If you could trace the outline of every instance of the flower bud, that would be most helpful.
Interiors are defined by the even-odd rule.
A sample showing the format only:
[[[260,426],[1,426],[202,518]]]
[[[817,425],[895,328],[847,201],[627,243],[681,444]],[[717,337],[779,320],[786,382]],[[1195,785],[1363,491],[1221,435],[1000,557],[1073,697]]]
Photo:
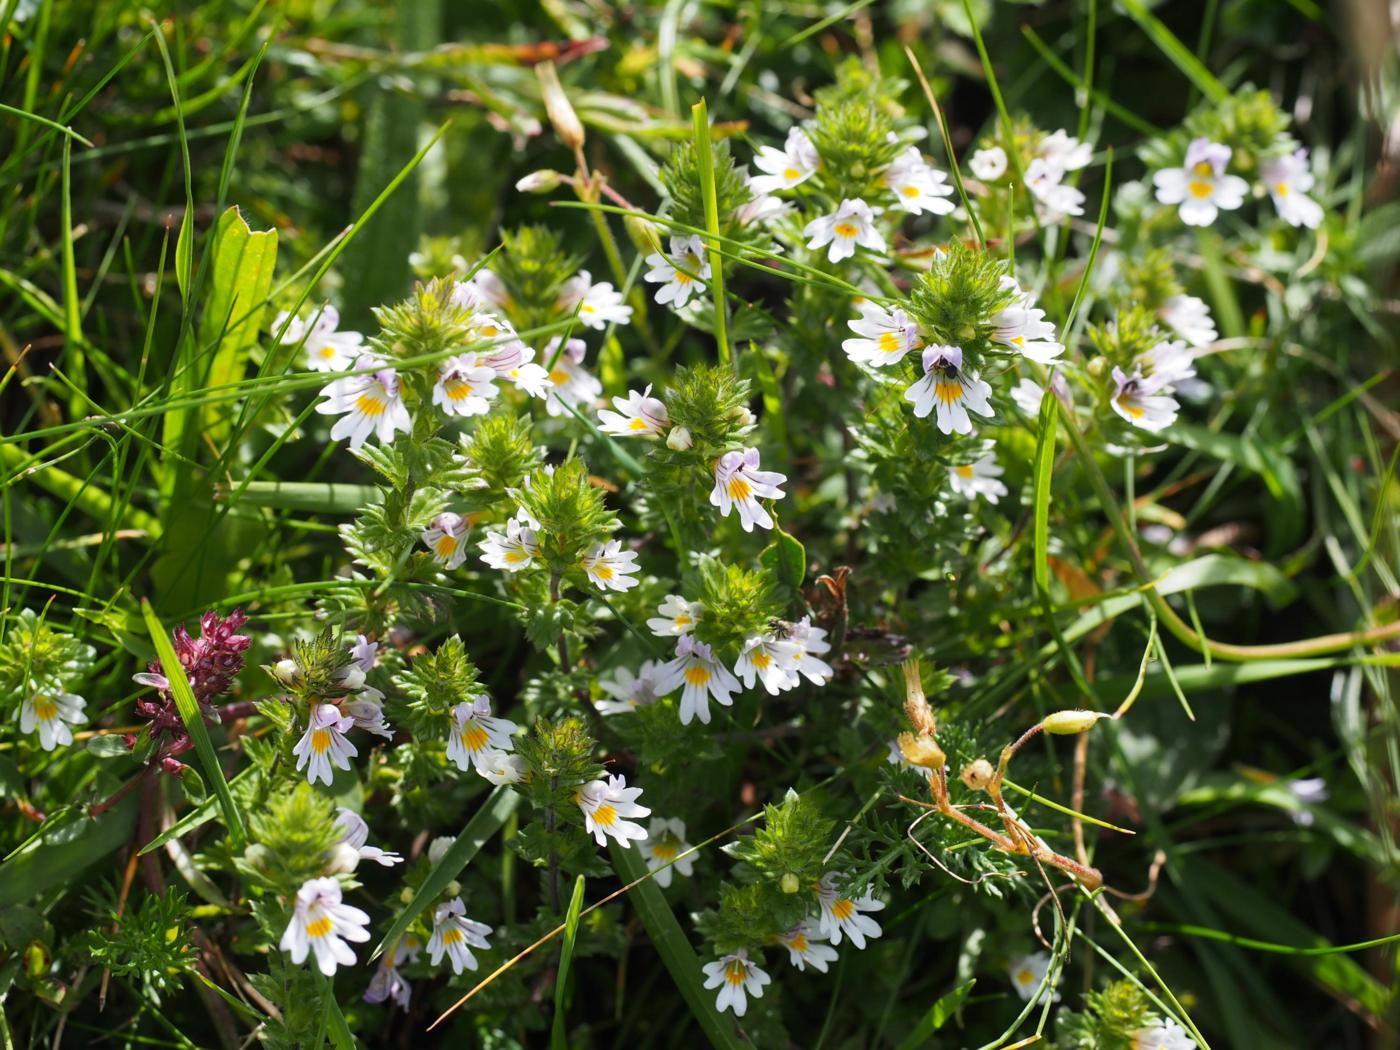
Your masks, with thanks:
[[[898,745],[905,760],[912,765],[929,770],[938,770],[946,765],[946,757],[943,751],[931,737],[922,735],[916,737],[913,733],[904,732],[898,736]]]
[[[693,447],[693,439],[690,430],[683,426],[676,426],[671,429],[667,437],[666,443],[668,447],[674,451],[685,451]]]
[[[1098,712],[1080,709],[1058,711],[1046,716],[1042,723],[1045,732],[1060,735],[1074,735],[1082,733],[1091,728],[1099,719],[1108,716]]]
[[[1096,356],[1091,358],[1087,365],[1087,370],[1090,376],[1097,379],[1103,375],[1108,369],[1108,363],[1104,357],[1100,356]]]
[[[356,848],[343,841],[335,844],[330,852],[326,868],[326,874],[331,875],[352,873],[358,865],[361,856]]]
[[[630,239],[639,252],[645,255],[662,253],[662,247],[659,235],[653,223],[637,214],[629,213],[623,216],[624,227]]]
[[[438,864],[456,840],[449,836],[442,836],[433,839],[429,846],[428,855],[430,863],[434,865]]]
[[[462,888],[460,882],[454,879],[448,883],[444,890],[445,894],[449,897],[461,896]]]
[[[545,61],[535,67],[548,117],[557,135],[570,149],[579,149],[584,143],[584,130],[560,82],[553,62]]]
[[[271,855],[269,850],[261,844],[256,843],[247,847],[244,853],[244,863],[258,871],[266,871]]]
[[[281,685],[289,688],[293,687],[300,681],[302,674],[301,669],[295,660],[288,658],[277,662],[271,669],[272,677]]]
[[[973,790],[983,790],[991,783],[995,775],[994,767],[986,759],[980,758],[962,768],[960,778],[965,786]]]
[[[788,894],[796,894],[800,889],[800,882],[799,877],[794,873],[788,872],[783,874],[780,881],[780,887],[783,893]]]
[[[527,193],[543,193],[551,191],[559,186],[563,177],[559,172],[549,169],[540,169],[523,177],[516,182],[515,188],[518,192]]]

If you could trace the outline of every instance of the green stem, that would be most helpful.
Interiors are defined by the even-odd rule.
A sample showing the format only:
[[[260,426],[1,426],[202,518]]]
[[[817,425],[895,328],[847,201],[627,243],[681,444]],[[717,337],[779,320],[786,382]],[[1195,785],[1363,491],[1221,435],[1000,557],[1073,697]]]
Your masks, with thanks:
[[[692,108],[697,158],[707,230],[710,236],[706,241],[711,273],[711,288],[715,311],[715,333],[722,359],[737,371],[737,363],[728,339],[727,320],[724,285],[723,260],[718,240],[719,228],[713,158],[706,101],[702,98]]]

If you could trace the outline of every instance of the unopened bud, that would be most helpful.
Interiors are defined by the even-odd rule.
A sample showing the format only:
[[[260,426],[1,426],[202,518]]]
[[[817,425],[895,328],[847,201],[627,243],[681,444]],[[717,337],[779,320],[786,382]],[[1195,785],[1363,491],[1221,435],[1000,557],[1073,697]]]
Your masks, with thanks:
[[[441,836],[433,839],[429,846],[428,855],[430,863],[434,865],[438,864],[456,840],[449,836]]]
[[[916,737],[913,733],[904,732],[898,736],[898,745],[905,760],[912,765],[930,770],[942,769],[946,763],[946,755],[931,737],[921,735]]]
[[[584,143],[584,130],[559,80],[555,66],[550,60],[538,64],[535,68],[541,87],[546,113],[559,138],[571,149],[579,149]]]
[[[1108,370],[1108,363],[1104,357],[1100,356],[1096,356],[1091,358],[1087,365],[1087,370],[1090,376],[1094,378],[1099,378]]]
[[[675,451],[687,451],[693,446],[693,438],[687,427],[677,426],[671,429],[667,437],[666,443],[669,448]]]
[[[1055,712],[1045,717],[1041,725],[1046,733],[1061,735],[1074,735],[1082,733],[1091,728],[1099,719],[1107,716],[1101,713],[1087,710],[1065,710]]]
[[[247,847],[244,853],[244,863],[258,871],[266,871],[271,857],[269,850],[261,844],[256,843]]]
[[[516,191],[524,193],[543,193],[551,191],[559,186],[563,177],[560,173],[551,169],[540,169],[525,176],[518,180],[515,185]]]
[[[445,893],[450,897],[460,896],[462,889],[460,882],[454,879],[448,883],[445,889]]]
[[[737,426],[742,429],[750,428],[756,425],[757,419],[751,410],[746,406],[741,406],[736,413],[737,419]]]
[[[624,215],[623,220],[624,227],[630,239],[639,252],[645,255],[663,253],[659,234],[653,223],[637,214],[628,213]]]
[[[794,873],[788,872],[783,874],[780,881],[780,887],[783,893],[788,894],[796,894],[800,889],[800,882],[799,877]]]
[[[326,869],[326,873],[330,875],[351,873],[355,871],[360,860],[360,855],[357,849],[342,841],[336,844],[331,850]]]
[[[963,768],[960,774],[960,778],[965,786],[973,790],[983,790],[991,783],[995,775],[995,771],[990,762],[985,759],[978,759]]]
[[[288,658],[277,662],[271,669],[272,676],[282,685],[286,687],[296,686],[301,677],[301,669],[295,660]]]

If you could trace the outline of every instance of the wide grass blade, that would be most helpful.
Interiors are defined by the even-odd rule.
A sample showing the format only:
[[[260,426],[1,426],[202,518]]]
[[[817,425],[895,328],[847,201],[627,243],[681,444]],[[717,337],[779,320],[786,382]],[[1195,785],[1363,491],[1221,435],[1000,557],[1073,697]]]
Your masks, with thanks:
[[[585,880],[584,875],[578,875],[567,912],[554,993],[554,1013],[551,1032],[551,1050],[569,1050],[566,1029],[566,1016],[568,1000],[568,980],[577,937],[580,913],[584,896]]]

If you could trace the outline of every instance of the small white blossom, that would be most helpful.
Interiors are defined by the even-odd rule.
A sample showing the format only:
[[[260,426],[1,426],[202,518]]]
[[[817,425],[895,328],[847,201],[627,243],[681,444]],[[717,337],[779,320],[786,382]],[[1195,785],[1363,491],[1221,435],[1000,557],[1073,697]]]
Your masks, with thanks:
[[[766,194],[795,187],[808,179],[817,169],[820,163],[820,157],[807,135],[797,126],[789,130],[783,150],[765,146],[760,149],[754,160],[755,166],[765,174],[751,178],[750,185],[755,193]]]
[[[502,751],[489,752],[481,762],[475,765],[477,773],[494,785],[502,785],[518,783],[524,780],[528,772],[528,763],[519,755]]]
[[[755,635],[746,640],[744,647],[734,667],[734,673],[743,681],[745,688],[752,688],[756,680],[761,681],[766,691],[772,696],[798,686],[797,662],[794,658],[794,648],[790,643],[772,636]]]
[[[779,486],[787,481],[784,474],[759,469],[760,456],[757,448],[746,448],[741,450],[728,452],[721,456],[715,468],[715,485],[710,495],[710,502],[719,509],[721,517],[727,517],[732,509],[736,510],[741,526],[745,532],[752,532],[754,525],[770,530],[774,523],[768,511],[758,502],[760,498],[781,499],[784,495]]]
[[[1196,1050],[1197,1044],[1174,1019],[1156,1021],[1132,1033],[1132,1050]]]
[[[335,878],[315,878],[305,882],[297,892],[292,918],[279,943],[279,948],[289,953],[293,964],[301,965],[313,950],[320,970],[326,976],[334,975],[338,965],[350,966],[356,962],[354,951],[345,941],[362,942],[369,940],[369,916],[361,910],[343,903],[341,885]]]
[[[1044,394],[1044,388],[1029,378],[1021,378],[1010,394],[1013,401],[1023,413],[1034,418],[1038,416]],[[1050,388],[1061,397],[1067,396],[1067,385],[1062,375],[1058,372],[1051,372]]]
[[[1036,952],[1012,961],[1007,970],[1014,988],[1019,996],[1026,1001],[1030,1001],[1034,998],[1037,1003],[1043,1002],[1048,993],[1052,1001],[1059,1001],[1060,995],[1058,991],[1051,992],[1049,985],[1037,998],[1037,990],[1044,979],[1051,965],[1051,956],[1045,952]]]
[[[700,290],[711,277],[711,270],[702,241],[697,235],[671,237],[669,256],[658,253],[650,254],[645,260],[650,269],[642,276],[645,281],[662,285],[655,294],[655,301],[661,305],[669,304],[676,310],[683,308],[692,296],[698,295]]]
[[[315,371],[334,372],[350,369],[363,350],[364,336],[356,331],[339,331],[339,313],[335,307],[328,304],[309,319],[293,318],[285,311],[277,314],[271,329],[275,334],[287,326],[280,339],[281,346],[303,344],[309,368]]]
[[[826,973],[830,963],[836,961],[838,953],[831,945],[824,943],[824,937],[817,926],[810,920],[805,920],[781,935],[781,941],[788,951],[791,964],[800,971],[804,971],[808,965],[819,972]]]
[[[496,374],[492,367],[481,364],[475,354],[468,353],[449,358],[441,364],[438,379],[434,387],[432,401],[448,415],[466,417],[484,414],[490,410],[490,401],[498,394],[494,381]]]
[[[999,145],[975,151],[969,163],[969,169],[975,178],[983,182],[992,182],[1002,177],[1007,171],[1008,159],[1004,150]]]
[[[667,408],[661,400],[650,395],[652,387],[648,385],[642,392],[628,391],[626,397],[616,397],[612,399],[616,410],[603,409],[599,411],[600,428],[603,433],[621,437],[640,436],[653,437],[662,434],[670,424]]]
[[[346,736],[354,724],[353,718],[344,714],[333,704],[319,704],[312,708],[307,730],[293,748],[293,754],[297,756],[297,770],[306,769],[309,783],[314,784],[320,781],[330,786],[332,780],[332,766],[345,770],[350,768],[349,759],[359,752]]]
[[[497,377],[508,381],[532,397],[546,399],[552,386],[549,371],[534,361],[535,351],[516,339],[507,342],[491,353],[478,358],[479,364],[491,368]]]
[[[319,392],[326,400],[315,407],[319,414],[344,416],[332,427],[330,437],[335,442],[347,437],[351,448],[359,448],[373,434],[381,443],[389,444],[397,431],[408,432],[412,429],[412,422],[400,395],[397,373],[388,367],[370,373],[347,376],[334,380]],[[373,367],[378,361],[363,355],[354,363],[357,369]]]
[[[512,737],[519,727],[510,720],[491,716],[491,702],[485,697],[477,697],[469,702],[458,703],[451,711],[452,725],[446,755],[463,772],[474,765],[479,769],[494,752],[509,752],[514,750]]]
[[[334,823],[341,831],[341,841],[356,851],[361,859],[372,860],[384,867],[391,867],[403,862],[403,857],[395,852],[387,851],[380,848],[367,845],[369,830],[368,825],[361,816],[348,808],[339,807]]]
[[[385,719],[381,702],[383,694],[373,688],[366,688],[359,696],[342,702],[340,706],[342,714],[350,717],[354,727],[391,740],[395,735]]]
[[[601,543],[595,543],[580,561],[580,566],[590,581],[600,589],[624,592],[636,586],[639,581],[634,577],[640,567],[636,564],[637,554],[633,551],[623,551],[619,540],[614,539]]]
[[[675,872],[684,877],[692,877],[695,855],[679,856],[692,848],[686,840],[686,824],[678,818],[653,817],[649,824],[646,838],[640,842],[638,848],[649,869],[656,873],[654,877],[656,883],[663,888],[670,887]]]
[[[839,945],[843,937],[848,937],[857,949],[865,949],[867,939],[877,939],[883,934],[879,923],[864,913],[883,910],[885,903],[874,896],[869,888],[860,898],[853,898],[836,888],[836,875],[828,873],[823,875],[818,885],[817,894],[821,910],[820,931],[834,945]]]
[[[1178,416],[1179,404],[1174,398],[1158,393],[1159,388],[1152,380],[1143,378],[1140,372],[1135,371],[1131,377],[1125,374],[1116,365],[1111,373],[1116,387],[1111,400],[1112,409],[1131,425],[1152,432],[1159,432],[1172,424]]]
[[[1028,190],[1039,206],[1042,222],[1055,223],[1065,216],[1081,216],[1084,212],[1084,194],[1076,188],[1063,182],[1065,170],[1043,158],[1038,157],[1031,160],[1025,171],[1025,183]]]
[[[985,498],[990,504],[995,504],[1009,491],[1004,483],[999,480],[1004,471],[997,463],[994,454],[988,453],[971,464],[960,465],[950,468],[950,483],[954,492],[968,499]]]
[[[1308,166],[1307,151],[1301,148],[1294,152],[1268,160],[1261,167],[1260,175],[1281,218],[1294,227],[1318,228],[1323,218],[1323,208],[1306,192],[1313,188],[1315,180]]]
[[[1135,363],[1145,376],[1151,380],[1157,390],[1163,390],[1195,377],[1194,354],[1183,341],[1169,341],[1158,344],[1137,358]]]
[[[954,191],[943,172],[927,164],[917,147],[911,146],[891,163],[883,175],[884,183],[897,199],[895,207],[913,214],[921,214],[926,211],[932,214],[945,215],[952,212],[956,206],[949,198]]]
[[[1285,785],[1290,794],[1306,807],[1318,805],[1329,800],[1330,795],[1325,778],[1318,777],[1290,780]],[[1315,821],[1315,816],[1309,807],[1290,813],[1291,819],[1301,827],[1310,827]]]
[[[433,930],[427,948],[432,963],[437,966],[446,953],[455,974],[460,974],[464,969],[477,970],[479,965],[471,948],[486,950],[491,948],[488,938],[494,932],[491,926],[465,918],[465,906],[459,896],[436,907],[434,914]]]
[[[479,546],[483,553],[482,560],[492,567],[512,572],[519,571],[529,567],[539,552],[537,532],[516,517],[508,520],[504,533],[498,530],[488,531]]]
[[[639,841],[647,839],[647,832],[641,825],[625,818],[650,816],[651,810],[635,802],[642,793],[642,788],[628,787],[623,775],[612,775],[606,780],[595,780],[583,785],[575,794],[575,800],[584,815],[586,832],[592,834],[599,846],[606,846],[609,835],[623,847],[628,847],[633,840]]]
[[[422,950],[422,943],[417,934],[406,933],[384,953],[380,959],[378,967],[363,997],[364,1001],[373,1004],[391,1000],[403,1010],[408,1010],[411,999],[411,985],[400,972],[400,966],[415,961]]]
[[[934,345],[925,348],[922,355],[923,377],[906,390],[905,399],[913,403],[916,417],[925,418],[937,409],[936,420],[939,430],[946,435],[951,433],[970,434],[973,430],[968,410],[986,417],[993,415],[989,400],[991,389],[987,383],[962,371],[963,355],[961,348],[944,345]]]
[[[57,745],[71,745],[74,739],[70,727],[86,723],[87,718],[84,712],[86,701],[79,695],[68,693],[34,692],[25,698],[20,710],[20,729],[26,734],[38,731],[41,748],[46,751],[53,751]]]
[[[647,624],[653,634],[659,637],[676,637],[690,633],[698,620],[703,608],[702,603],[686,601],[682,596],[672,594],[666,596],[658,607],[658,616],[648,619]]]
[[[572,313],[577,309],[577,315],[581,323],[592,329],[601,330],[612,324],[629,325],[634,308],[624,303],[622,294],[609,282],[592,283],[589,271],[582,270],[563,285],[557,305],[561,311]]]
[[[853,256],[858,245],[882,253],[886,248],[885,241],[874,225],[875,218],[882,210],[871,206],[861,199],[844,199],[835,213],[814,220],[805,227],[802,235],[808,239],[807,247],[814,251],[829,245],[827,256],[830,262],[835,263]]]
[[[470,528],[468,518],[453,512],[444,512],[433,519],[432,525],[421,534],[422,541],[432,554],[433,560],[450,570],[458,568],[465,560]]]
[[[1205,138],[1196,138],[1188,147],[1183,167],[1159,170],[1152,177],[1159,203],[1179,205],[1179,216],[1186,225],[1207,226],[1214,222],[1220,210],[1232,210],[1241,206],[1249,187],[1243,178],[1224,173],[1233,152],[1229,146],[1214,143]]]
[[[593,404],[602,394],[602,384],[581,366],[586,352],[586,344],[581,339],[568,339],[562,352],[558,350],[562,337],[556,336],[550,339],[542,355],[548,370],[548,378],[551,384],[546,401],[546,410],[550,416],[556,417],[568,414],[567,406],[577,410]]]
[[[745,183],[751,194],[751,198],[746,202],[735,209],[734,215],[741,226],[764,225],[789,211],[791,206],[780,198],[761,191],[755,187],[755,179],[745,174]]]
[[[848,327],[860,337],[843,340],[842,349],[853,362],[879,366],[896,364],[911,351],[919,349],[923,345],[918,325],[900,308],[888,310],[869,299],[860,304],[860,318],[848,321]]]
[[[708,989],[719,988],[715,1006],[720,1013],[731,1008],[737,1018],[744,1016],[747,1010],[747,996],[761,999],[764,986],[771,982],[771,977],[748,958],[746,951],[742,950],[701,967],[706,976],[704,987]]]
[[[1158,318],[1192,346],[1199,347],[1213,343],[1218,337],[1217,330],[1206,303],[1199,298],[1182,294],[1172,296],[1157,310]]]
[[[789,657],[795,669],[814,684],[823,685],[833,677],[834,672],[831,666],[819,657],[831,650],[831,644],[826,640],[828,631],[812,624],[809,616],[804,616],[801,620],[789,625],[785,641],[790,648]]]
[[[1092,146],[1088,143],[1082,142],[1071,136],[1062,128],[1042,138],[1037,148],[1036,155],[1065,173],[1081,169],[1088,165],[1092,157]]]
[[[1045,320],[1045,312],[1035,306],[1034,295],[1020,289],[1014,278],[1007,276],[1002,279],[1002,287],[1015,290],[1016,296],[1011,303],[992,318],[993,331],[991,339],[1038,363],[1047,364],[1064,353],[1064,346],[1056,340],[1055,325]]]
[[[380,643],[376,641],[370,641],[366,635],[358,633],[356,642],[350,646],[350,653],[352,658],[361,671],[367,674],[377,665]]]
[[[648,660],[643,663],[636,674],[626,667],[616,668],[611,679],[599,679],[599,687],[612,699],[599,701],[597,705],[599,712],[606,716],[633,712],[639,707],[650,705],[660,698],[655,685],[662,666],[659,661]]]
[[[683,685],[679,714],[681,724],[686,725],[696,718],[706,725],[710,722],[709,700],[711,696],[722,706],[731,706],[733,702],[732,694],[740,689],[739,681],[714,657],[710,647],[688,634],[679,639],[675,658],[663,666],[657,676],[656,689],[658,695],[667,695]]]
[[[482,267],[468,281],[459,281],[454,285],[453,298],[458,305],[469,308],[490,307],[496,309],[506,309],[510,304],[510,296],[501,279],[490,269]]]

